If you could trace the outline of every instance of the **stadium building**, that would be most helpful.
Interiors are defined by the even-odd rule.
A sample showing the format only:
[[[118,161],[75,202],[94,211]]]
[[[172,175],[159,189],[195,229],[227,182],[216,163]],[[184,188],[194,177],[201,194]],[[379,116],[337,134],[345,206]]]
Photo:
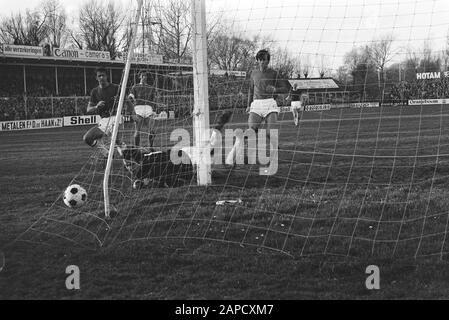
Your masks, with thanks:
[[[10,45],[2,44],[0,48],[0,98],[0,120],[9,120],[28,119],[81,114],[87,105],[88,98],[91,89],[98,85],[94,73],[95,68],[100,66],[108,68],[111,82],[120,84],[125,64],[126,55],[121,53],[113,60],[108,52],[72,49],[67,49],[40,47]],[[166,60],[161,55],[137,54],[132,65],[128,83],[129,87],[138,81],[137,76],[138,70],[145,69],[153,78],[160,89],[165,88],[176,89],[177,82],[172,80],[168,73],[192,72],[192,64],[184,64]]]
[[[290,79],[289,81],[292,86],[296,85],[297,89],[303,94],[307,94],[307,104],[327,104],[334,103],[336,104],[349,102],[349,92],[341,88],[333,78],[301,78],[297,79]]]

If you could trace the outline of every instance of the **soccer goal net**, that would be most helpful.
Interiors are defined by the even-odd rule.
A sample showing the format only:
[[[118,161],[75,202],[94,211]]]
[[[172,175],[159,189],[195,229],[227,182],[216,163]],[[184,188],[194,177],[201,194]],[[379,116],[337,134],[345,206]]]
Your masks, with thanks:
[[[289,1],[190,0],[145,1],[136,23],[138,27],[128,77],[122,78],[124,122],[117,127],[118,142],[110,152],[110,162],[105,161],[100,151],[95,151],[71,183],[85,187],[88,199],[81,207],[67,208],[60,197],[18,240],[52,244],[64,242],[88,247],[113,246],[132,241],[172,241],[234,245],[275,251],[298,257],[311,256],[416,258],[429,256],[445,259],[449,251],[449,221],[447,181],[449,147],[449,96],[448,3],[444,0]],[[137,130],[132,111],[135,105],[151,106],[149,120]],[[103,180],[107,171],[107,195],[114,215],[105,219]],[[160,61],[144,61],[148,57],[160,57]]]

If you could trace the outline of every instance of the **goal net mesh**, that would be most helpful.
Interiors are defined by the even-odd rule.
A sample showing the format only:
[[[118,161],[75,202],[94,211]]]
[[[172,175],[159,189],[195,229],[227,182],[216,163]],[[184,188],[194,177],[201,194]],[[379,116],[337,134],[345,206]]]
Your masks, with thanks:
[[[449,6],[446,0],[362,1],[226,1],[206,1],[210,124],[213,129],[219,117],[228,110],[233,114],[225,129],[248,129],[247,105],[251,71],[258,67],[254,58],[258,50],[267,48],[271,55],[270,67],[277,72],[278,79],[288,80],[301,102],[296,126],[291,107],[293,94],[279,94],[276,99],[280,112],[274,127],[278,133],[278,161],[276,174],[260,175],[260,164],[212,165],[212,185],[198,187],[195,177],[176,187],[151,184],[141,189],[133,189],[133,179],[116,151],[110,181],[110,200],[117,215],[110,220],[105,220],[102,184],[105,163],[99,151],[94,151],[73,181],[87,189],[88,201],[80,208],[70,210],[59,197],[18,240],[51,245],[74,245],[92,248],[113,246],[132,241],[196,241],[200,247],[207,243],[243,246],[276,251],[297,257],[320,255],[344,257],[376,256],[402,258],[433,256],[444,259],[449,251],[448,170],[449,134],[449,87],[445,72],[448,61],[447,39]],[[152,1],[151,15],[157,22],[151,28],[152,53],[164,55],[165,64],[133,64],[127,84],[127,93],[138,80],[138,73],[146,72],[157,94],[153,102],[159,118],[155,122],[153,151],[147,148],[147,131],[142,131],[141,146],[149,152],[167,151],[177,143],[170,138],[174,130],[182,129],[189,133],[193,144],[193,71],[191,64],[192,17],[190,3],[174,1]],[[134,123],[124,121],[118,136],[128,144],[133,144]],[[184,13],[170,22],[170,11]],[[142,53],[142,43],[137,40],[136,55]],[[178,34],[167,35],[178,22]]]

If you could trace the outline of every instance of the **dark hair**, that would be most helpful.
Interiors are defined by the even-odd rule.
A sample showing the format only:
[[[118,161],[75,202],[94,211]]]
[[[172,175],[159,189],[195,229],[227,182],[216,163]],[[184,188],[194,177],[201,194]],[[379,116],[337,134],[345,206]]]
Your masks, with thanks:
[[[108,73],[108,70],[104,67],[97,67],[95,70],[95,74],[99,73],[97,72],[105,73],[107,77],[108,75],[109,77]]]
[[[269,62],[271,57],[270,54],[267,49],[261,49],[263,50],[259,50],[256,55],[256,59],[257,61],[265,59],[263,58],[266,57]]]

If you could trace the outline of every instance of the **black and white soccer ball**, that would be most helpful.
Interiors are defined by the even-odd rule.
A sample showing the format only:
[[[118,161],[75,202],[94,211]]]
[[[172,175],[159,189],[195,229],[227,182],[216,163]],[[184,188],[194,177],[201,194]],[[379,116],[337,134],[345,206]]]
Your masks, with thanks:
[[[82,206],[87,200],[87,193],[85,189],[79,185],[77,184],[73,184],[75,185],[70,185],[65,191],[63,200],[66,205],[71,208],[76,208]]]

